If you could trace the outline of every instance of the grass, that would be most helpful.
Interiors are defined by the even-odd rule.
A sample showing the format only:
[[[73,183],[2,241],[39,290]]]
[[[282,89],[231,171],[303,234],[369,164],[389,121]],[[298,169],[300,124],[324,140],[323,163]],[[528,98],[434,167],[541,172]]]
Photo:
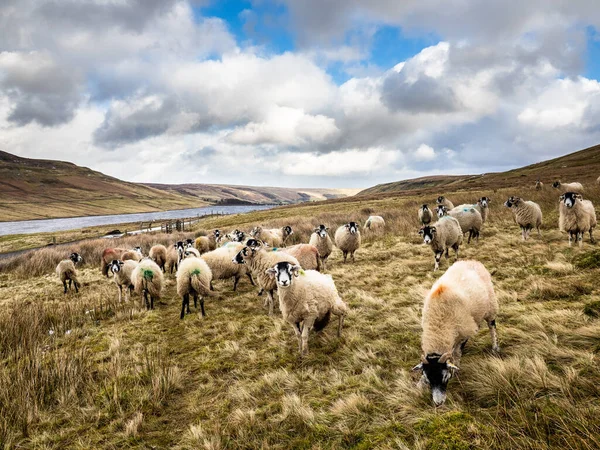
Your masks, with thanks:
[[[307,242],[312,227],[323,221],[333,229],[347,220],[363,221],[374,212],[386,218],[386,233],[365,237],[355,264],[342,265],[340,251],[333,251],[328,270],[350,309],[342,339],[336,339],[334,326],[310,338],[311,354],[301,360],[292,329],[278,317],[268,318],[255,289],[244,279],[234,295],[231,280],[215,282],[217,296],[206,300],[206,319],[194,311],[181,322],[173,275],[169,274],[161,301],[153,312],[141,309],[139,299],[118,305],[116,287],[99,273],[98,256],[105,245],[142,246],[146,253],[153,242],[169,243],[178,236],[146,235],[108,243],[102,240],[37,251],[0,263],[0,440],[6,448],[336,448],[473,449],[478,448],[600,449],[600,370],[597,357],[600,350],[600,290],[594,281],[600,274],[593,245],[568,248],[566,236],[557,231],[556,195],[550,192],[516,192],[541,204],[546,218],[541,240],[535,234],[524,244],[508,210],[499,206],[512,192],[501,189],[494,193],[475,191],[447,196],[457,204],[484,195],[492,196],[491,214],[479,243],[461,248],[462,257],[480,259],[492,273],[501,311],[497,321],[501,353],[497,358],[490,350],[489,334],[483,330],[467,344],[459,376],[450,383],[447,405],[435,409],[427,393],[416,389],[417,376],[410,371],[420,357],[420,310],[423,296],[442,272],[433,273],[433,254],[418,239],[417,207],[431,197],[402,197],[302,205],[232,217],[207,218],[199,223],[194,235],[216,227],[226,230],[262,223],[267,226],[293,225],[295,242]],[[57,262],[74,249],[83,254],[86,263],[80,268],[81,294],[64,294],[53,270]],[[591,191],[591,198],[598,204],[600,192]]]

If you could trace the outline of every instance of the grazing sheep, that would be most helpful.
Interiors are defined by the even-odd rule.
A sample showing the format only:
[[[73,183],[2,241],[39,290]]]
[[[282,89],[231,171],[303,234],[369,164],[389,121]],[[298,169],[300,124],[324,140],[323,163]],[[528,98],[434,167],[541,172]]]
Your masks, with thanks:
[[[432,222],[433,215],[431,210],[429,209],[427,204],[424,204],[419,208],[418,213],[419,222],[423,225],[427,225]]]
[[[315,270],[320,272],[322,267],[319,252],[316,246],[309,244],[298,244],[296,245],[276,250],[278,251],[286,253],[294,257],[298,260],[300,266],[305,270]]]
[[[383,231],[385,227],[385,222],[382,216],[370,216],[367,220],[364,227],[364,230],[377,231]]]
[[[570,192],[582,194],[584,193],[584,189],[582,184],[578,182],[567,183],[563,183],[559,180],[560,181],[556,181],[552,184],[553,188],[558,189],[561,193],[565,193]]]
[[[198,237],[195,241],[195,248],[202,254],[216,249],[218,243],[220,238],[220,231],[217,229],[211,233],[207,236],[202,236]]]
[[[69,291],[74,283],[76,293],[78,293],[78,290],[81,285],[78,280],[75,265],[76,264],[82,261],[82,257],[77,253],[72,253],[68,259],[60,261],[56,268],[57,275],[63,284],[65,295],[67,292],[67,281],[69,282],[68,285]]]
[[[445,211],[445,206],[438,206],[439,211],[438,214],[448,215],[458,220],[463,234],[469,233],[469,235],[467,243],[470,243],[473,236],[478,241],[483,221],[482,217],[478,210],[472,205],[461,205],[449,211]]]
[[[308,353],[308,336],[311,330],[320,331],[327,325],[332,314],[338,316],[338,325],[337,336],[341,337],[343,322],[348,310],[346,303],[341,299],[331,276],[325,275],[312,270],[304,271],[299,265],[295,265],[289,262],[278,262],[265,272],[276,281],[281,311],[283,319],[291,324],[298,339],[300,353],[304,356]]]
[[[530,231],[534,228],[537,228],[538,236],[541,237],[540,227],[541,227],[543,218],[541,209],[538,204],[532,201],[524,201],[518,197],[511,196],[504,204],[504,205],[512,210],[515,222],[520,226],[522,233],[522,238],[524,241],[528,239]]]
[[[583,241],[583,235],[587,232],[589,232],[591,244],[595,243],[592,233],[597,224],[596,213],[592,202],[588,200],[584,200],[580,194],[572,192],[568,192],[560,196],[559,213],[559,230],[569,233],[569,246],[571,246],[573,237],[582,247]]]
[[[449,258],[449,248],[454,249],[456,258],[458,261],[459,247],[463,240],[463,234],[458,220],[450,216],[444,216],[432,225],[426,225],[421,228],[419,233],[423,238],[424,243],[431,246],[433,252],[435,261],[434,267],[434,271],[438,270],[441,257],[444,252],[447,259]]]
[[[127,290],[130,298],[134,288],[132,281],[132,275],[134,270],[138,263],[137,261],[131,260],[124,261],[120,260],[113,260],[110,265],[110,268],[113,274],[113,278],[118,290],[118,294],[119,304],[122,300],[122,291],[124,286]]]
[[[122,254],[121,259],[123,261],[132,260],[138,262],[144,257],[142,252],[141,247],[137,246],[139,247],[135,247],[131,250],[126,251]]]
[[[190,314],[189,299],[191,293],[193,295],[195,308],[197,308],[198,296],[200,296],[200,304],[202,316],[206,316],[204,308],[204,297],[211,296],[210,288],[212,279],[212,273],[206,261],[199,257],[188,257],[179,264],[176,276],[177,288],[177,293],[182,299],[182,306],[180,315],[180,319],[184,318],[186,311]],[[191,251],[190,254],[195,254]]]
[[[269,315],[273,315],[273,295],[274,291],[277,287],[275,280],[266,273],[267,269],[271,268],[276,264],[280,262],[288,262],[295,265],[299,265],[298,261],[292,256],[284,252],[272,251],[267,250],[261,247],[260,248],[245,246],[235,256],[233,261],[241,265],[247,265],[250,270],[256,279],[261,291],[267,291],[267,297],[264,305],[268,305]]]
[[[544,189],[544,185],[543,182],[540,181],[539,178],[538,178],[535,183],[535,189],[539,191],[540,191]]]
[[[350,222],[339,227],[336,231],[334,239],[336,245],[343,253],[343,260],[345,264],[349,253],[350,254],[352,261],[355,262],[354,254],[361,244],[361,235],[356,222]]]
[[[165,266],[167,259],[167,251],[166,246],[159,244],[153,246],[150,250],[149,254],[149,258],[157,264],[161,269],[161,270],[165,271]]]
[[[309,244],[313,245],[317,248],[321,262],[322,269],[325,270],[326,261],[332,252],[333,247],[333,243],[328,233],[328,228],[324,225],[320,224],[319,227],[315,228],[310,238]]]
[[[179,252],[176,244],[172,245],[174,246],[170,246],[167,252],[167,258],[165,266],[166,266],[166,270],[170,273],[176,272],[178,267],[179,261]]]
[[[156,262],[148,258],[141,260],[134,269],[131,276],[131,280],[134,286],[134,292],[141,296],[147,309],[154,309],[154,299],[160,299],[164,282],[163,271]]]
[[[101,266],[102,274],[108,277],[109,266],[112,261],[116,259],[121,259],[122,255],[128,250],[121,248],[106,248],[103,252],[101,258]]]
[[[265,242],[269,245],[273,247],[280,247],[285,246],[285,243],[289,237],[293,234],[293,229],[289,226],[285,226],[281,228],[275,229],[264,229],[260,226],[256,226],[250,233],[250,235]]]
[[[213,280],[217,280],[234,278],[233,290],[235,293],[239,280],[246,275],[254,286],[254,282],[247,266],[236,264],[233,260],[236,255],[244,246],[242,243],[230,242],[223,246],[202,255],[201,258],[206,261],[211,270]]]
[[[460,261],[453,264],[435,283],[425,299],[422,314],[422,353],[421,362],[412,369],[423,373],[421,382],[430,385],[433,401],[437,407],[445,402],[448,382],[459,368],[462,351],[468,340],[476,334],[482,321],[486,320],[491,336],[493,352],[499,352],[495,320],[498,312],[498,306],[490,274],[479,261]]]
[[[448,210],[452,210],[454,207],[453,203],[449,200],[447,199],[443,196],[439,196],[436,201],[437,205],[441,205],[446,207]]]

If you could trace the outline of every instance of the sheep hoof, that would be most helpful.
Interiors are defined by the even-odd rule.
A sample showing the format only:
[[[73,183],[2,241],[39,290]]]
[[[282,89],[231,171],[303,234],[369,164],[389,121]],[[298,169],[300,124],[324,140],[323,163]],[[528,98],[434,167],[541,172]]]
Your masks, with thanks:
[[[497,344],[496,346],[493,346],[492,349],[493,353],[498,354],[500,353],[500,348]]]

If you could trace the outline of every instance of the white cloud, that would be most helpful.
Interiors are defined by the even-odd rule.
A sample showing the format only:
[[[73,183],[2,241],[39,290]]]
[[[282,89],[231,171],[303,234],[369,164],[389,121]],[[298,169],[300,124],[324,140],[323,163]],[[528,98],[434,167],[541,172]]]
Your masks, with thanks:
[[[418,161],[430,161],[434,159],[436,155],[436,154],[433,148],[425,144],[421,144],[414,154],[414,158]]]

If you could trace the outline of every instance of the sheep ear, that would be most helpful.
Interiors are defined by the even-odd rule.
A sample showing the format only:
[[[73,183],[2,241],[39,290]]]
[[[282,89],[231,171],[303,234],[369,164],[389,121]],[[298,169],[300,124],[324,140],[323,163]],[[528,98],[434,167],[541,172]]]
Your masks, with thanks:
[[[576,194],[575,198],[576,197],[578,199],[582,199],[583,198],[581,194]]]
[[[423,369],[423,363],[420,363],[418,364],[411,369],[413,371],[422,371]]]
[[[291,269],[294,276],[297,277],[298,277],[301,269],[301,266],[297,265],[293,265]]]
[[[424,230],[422,229],[420,229],[418,233],[418,234],[422,236],[423,234],[424,236]]]
[[[453,370],[454,371],[458,371],[460,370],[459,367],[449,362],[447,362],[446,365],[448,368]]]
[[[437,232],[437,228],[434,226],[430,228],[430,229],[432,233],[436,233]]]
[[[559,198],[562,202],[565,198],[565,195],[564,194],[560,196]]]
[[[271,278],[275,278],[275,277],[277,274],[277,269],[275,268],[270,268],[265,271],[266,275],[267,273]]]

